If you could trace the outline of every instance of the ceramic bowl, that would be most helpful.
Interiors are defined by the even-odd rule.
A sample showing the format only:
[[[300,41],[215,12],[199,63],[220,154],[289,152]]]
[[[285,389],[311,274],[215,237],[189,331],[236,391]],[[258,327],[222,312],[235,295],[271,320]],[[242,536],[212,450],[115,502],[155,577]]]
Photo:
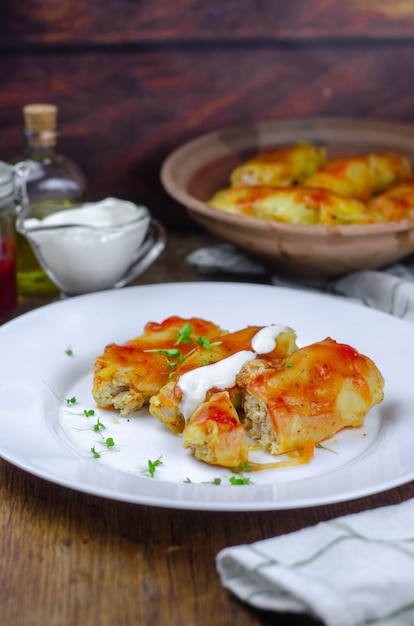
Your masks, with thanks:
[[[67,211],[63,209],[48,216],[44,219],[30,218],[27,211],[20,213],[16,221],[16,227],[19,233],[27,238],[40,265],[61,291],[61,295],[65,297],[126,286],[144,272],[162,252],[166,243],[166,233],[161,224],[153,218],[146,207],[134,205],[129,202],[109,198],[101,202],[85,204],[74,210]],[[85,217],[83,211],[99,207],[107,212],[113,210],[124,211],[130,206],[137,209],[128,221],[113,222],[95,213],[96,224],[92,221],[89,214]],[[109,200],[110,206],[103,207]]]
[[[233,244],[280,274],[309,277],[335,276],[354,271],[382,268],[405,257],[414,251],[414,220],[367,225],[330,226],[318,225],[296,225],[268,221],[225,213],[208,206],[206,202],[216,191],[229,185],[229,176],[232,169],[258,152],[300,140],[307,140],[326,146],[330,158],[382,150],[397,151],[414,161],[414,127],[400,124],[345,118],[314,118],[282,121],[266,121],[243,127],[233,127],[208,133],[186,143],[171,153],[162,166],[161,179],[165,190],[186,209],[190,217],[205,229],[223,240]]]

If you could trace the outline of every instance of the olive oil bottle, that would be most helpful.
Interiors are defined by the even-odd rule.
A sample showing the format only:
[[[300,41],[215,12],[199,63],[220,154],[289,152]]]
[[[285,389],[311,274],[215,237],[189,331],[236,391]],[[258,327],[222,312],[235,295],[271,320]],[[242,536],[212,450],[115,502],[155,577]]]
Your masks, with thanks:
[[[84,202],[86,197],[86,179],[79,165],[70,158],[59,153],[58,147],[59,131],[57,123],[58,109],[54,104],[27,104],[23,109],[24,122],[23,133],[25,144],[24,156],[16,160],[24,162],[27,173],[26,186],[29,205],[29,216],[40,219],[56,211],[74,207]],[[40,296],[53,294],[58,292],[57,288],[40,267],[30,245],[22,235],[17,234],[16,262],[17,288],[19,294]]]

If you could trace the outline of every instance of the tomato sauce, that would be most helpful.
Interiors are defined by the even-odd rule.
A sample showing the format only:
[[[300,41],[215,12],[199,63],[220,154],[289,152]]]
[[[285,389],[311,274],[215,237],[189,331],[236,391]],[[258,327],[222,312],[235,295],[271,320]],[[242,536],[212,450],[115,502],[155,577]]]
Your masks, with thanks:
[[[15,248],[14,243],[1,238],[0,243],[0,322],[4,322],[16,306],[17,300],[16,280],[15,265]]]

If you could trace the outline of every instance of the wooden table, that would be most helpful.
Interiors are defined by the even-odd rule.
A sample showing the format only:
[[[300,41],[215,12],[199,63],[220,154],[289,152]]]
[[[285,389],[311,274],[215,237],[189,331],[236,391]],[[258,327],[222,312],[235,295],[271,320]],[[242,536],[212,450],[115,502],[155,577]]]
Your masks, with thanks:
[[[87,495],[44,481],[0,460],[0,623],[6,626],[160,626],[222,625],[253,626],[272,624],[310,625],[319,623],[305,616],[276,615],[254,610],[231,595],[222,587],[215,566],[215,557],[218,551],[227,546],[256,541],[296,530],[337,516],[395,503],[414,497],[414,483],[373,496],[349,502],[315,508],[253,513],[218,513],[163,509],[135,505]],[[187,234],[170,236],[167,248],[162,256],[138,283],[199,280],[187,266],[184,259],[186,252],[212,241],[208,235]],[[46,301],[25,299],[18,304],[16,315],[45,303]]]

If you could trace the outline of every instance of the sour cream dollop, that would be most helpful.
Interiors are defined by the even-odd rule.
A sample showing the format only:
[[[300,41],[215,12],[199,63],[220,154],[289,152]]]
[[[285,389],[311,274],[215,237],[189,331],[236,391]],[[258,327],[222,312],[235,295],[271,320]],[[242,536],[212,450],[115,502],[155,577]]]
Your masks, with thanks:
[[[266,354],[275,349],[277,339],[280,334],[289,330],[287,326],[277,324],[264,327],[255,334],[251,341],[252,350],[242,350],[218,362],[196,368],[184,373],[178,381],[178,386],[183,393],[180,405],[180,410],[186,422],[205,400],[208,390],[213,388],[222,390],[234,387],[237,376],[245,365],[259,354]]]
[[[256,333],[252,339],[251,343],[253,351],[259,354],[265,354],[270,352],[275,349],[277,339],[280,334],[289,330],[287,326],[275,324],[274,325],[270,325],[263,328]]]
[[[203,366],[187,372],[181,376],[178,383],[183,395],[180,405],[180,409],[186,422],[194,412],[204,401],[208,390],[212,388],[216,388],[222,390],[234,386],[236,381],[236,377],[244,365],[256,356],[252,351],[240,351],[222,360],[212,364]]]

